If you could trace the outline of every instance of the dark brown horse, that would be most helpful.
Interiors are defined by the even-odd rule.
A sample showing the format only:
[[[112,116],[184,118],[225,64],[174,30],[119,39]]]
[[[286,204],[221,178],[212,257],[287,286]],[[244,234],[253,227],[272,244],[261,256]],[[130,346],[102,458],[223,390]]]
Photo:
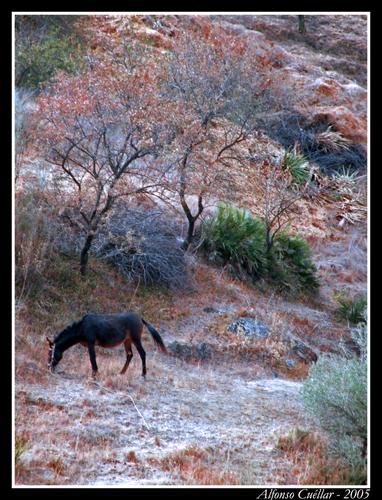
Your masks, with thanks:
[[[154,327],[137,314],[133,312],[125,312],[127,313],[105,314],[88,314],[82,317],[82,319],[74,322],[55,337],[53,341],[46,337],[49,344],[48,367],[53,371],[63,356],[63,352],[72,346],[79,343],[87,347],[92,367],[92,375],[95,376],[98,370],[96,361],[95,346],[99,345],[106,348],[111,348],[119,345],[123,343],[126,351],[126,361],[122,369],[121,374],[125,373],[133,356],[132,348],[132,344],[134,344],[142,360],[142,375],[146,376],[146,354],[141,343],[141,338],[144,324],[152,336],[156,344],[161,351],[167,353],[166,348],[161,337]]]

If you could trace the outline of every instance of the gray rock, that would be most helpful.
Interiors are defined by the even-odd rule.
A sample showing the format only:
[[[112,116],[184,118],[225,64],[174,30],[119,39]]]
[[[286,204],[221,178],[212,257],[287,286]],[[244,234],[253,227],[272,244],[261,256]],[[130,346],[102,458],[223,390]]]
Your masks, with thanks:
[[[316,352],[306,343],[294,335],[289,331],[283,333],[283,341],[290,349],[290,354],[294,355],[303,360],[307,362],[313,362],[317,361],[318,357]]]
[[[294,360],[290,358],[289,358],[285,360],[286,365],[289,367],[294,367],[296,363],[295,360]]]
[[[167,349],[175,356],[183,359],[189,361],[193,359],[196,360],[203,360],[211,358],[212,352],[209,344],[205,342],[194,344],[182,343],[177,341],[173,341],[167,345]]]
[[[241,317],[232,322],[226,329],[230,332],[235,333],[246,338],[247,339],[252,340],[258,337],[263,337],[263,338],[268,336],[268,328],[265,324],[254,318],[250,317]]]
[[[209,313],[224,314],[226,311],[217,308],[212,306],[207,306],[203,308],[203,312]]]
[[[202,360],[211,358],[211,352],[209,344],[205,342],[202,342],[196,346],[196,350],[197,352],[198,358]]]

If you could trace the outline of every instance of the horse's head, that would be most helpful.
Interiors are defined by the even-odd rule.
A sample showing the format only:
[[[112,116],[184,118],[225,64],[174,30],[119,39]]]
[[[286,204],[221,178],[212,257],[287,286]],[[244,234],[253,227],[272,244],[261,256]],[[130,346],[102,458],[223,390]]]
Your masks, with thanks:
[[[49,347],[48,354],[48,367],[53,373],[56,366],[62,358],[62,353],[52,341],[47,337],[46,338]]]

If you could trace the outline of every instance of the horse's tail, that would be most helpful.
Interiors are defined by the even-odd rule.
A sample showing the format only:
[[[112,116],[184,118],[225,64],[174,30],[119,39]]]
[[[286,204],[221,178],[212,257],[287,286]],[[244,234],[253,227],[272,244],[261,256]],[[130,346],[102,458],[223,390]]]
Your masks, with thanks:
[[[152,336],[154,341],[158,347],[162,352],[167,353],[167,350],[159,333],[158,332],[152,325],[142,318],[143,323],[147,328]]]

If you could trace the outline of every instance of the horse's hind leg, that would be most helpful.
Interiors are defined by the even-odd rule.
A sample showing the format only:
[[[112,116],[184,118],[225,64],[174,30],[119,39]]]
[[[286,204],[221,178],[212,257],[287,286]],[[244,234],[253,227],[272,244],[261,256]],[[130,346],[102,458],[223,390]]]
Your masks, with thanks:
[[[144,349],[139,338],[133,340],[134,344],[137,349],[142,361],[142,376],[144,376],[145,378],[146,372],[146,354]]]
[[[92,376],[95,377],[98,371],[98,366],[97,368],[95,349],[94,344],[89,343],[88,346],[88,350],[91,363],[92,367]]]
[[[120,374],[124,374],[126,371],[133,356],[133,353],[131,347],[131,341],[130,339],[126,339],[124,343],[124,345],[126,353],[126,361],[120,373]]]

